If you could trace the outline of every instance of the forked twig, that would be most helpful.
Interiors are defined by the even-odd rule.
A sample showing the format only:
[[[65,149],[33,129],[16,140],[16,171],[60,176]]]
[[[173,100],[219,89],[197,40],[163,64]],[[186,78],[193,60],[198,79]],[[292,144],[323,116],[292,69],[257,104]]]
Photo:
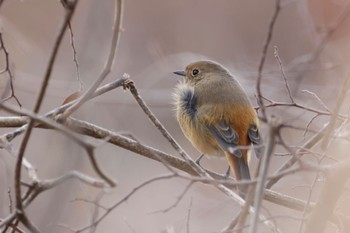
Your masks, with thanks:
[[[0,70],[0,74],[7,72],[9,77],[9,82],[11,93],[9,96],[1,100],[1,102],[4,102],[11,98],[14,98],[17,103],[20,107],[22,106],[19,100],[15,94],[13,83],[14,79],[12,72],[10,68],[10,62],[9,53],[6,48],[3,40],[2,34],[0,31],[0,50],[2,50],[4,54],[5,58],[5,67],[1,72]]]

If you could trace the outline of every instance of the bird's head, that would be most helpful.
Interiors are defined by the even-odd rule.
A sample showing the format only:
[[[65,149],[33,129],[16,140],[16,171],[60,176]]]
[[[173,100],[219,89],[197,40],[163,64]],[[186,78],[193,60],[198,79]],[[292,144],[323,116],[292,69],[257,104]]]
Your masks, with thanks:
[[[230,76],[229,73],[224,67],[217,63],[210,61],[199,61],[190,64],[186,66],[185,70],[175,71],[174,73],[178,75],[183,76],[186,83],[190,85],[194,85],[199,82],[203,80],[207,80],[217,78],[223,77]]]

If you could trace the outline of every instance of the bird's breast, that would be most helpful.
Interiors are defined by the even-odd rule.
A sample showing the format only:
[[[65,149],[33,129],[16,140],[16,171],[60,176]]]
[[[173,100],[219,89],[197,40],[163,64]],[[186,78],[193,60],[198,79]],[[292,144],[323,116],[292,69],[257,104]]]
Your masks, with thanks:
[[[177,119],[180,125],[186,136],[187,136],[189,129],[188,129],[192,124],[192,122],[196,114],[197,110],[197,98],[192,87],[189,86],[184,83],[179,83],[176,88],[174,94],[175,106],[176,104]]]

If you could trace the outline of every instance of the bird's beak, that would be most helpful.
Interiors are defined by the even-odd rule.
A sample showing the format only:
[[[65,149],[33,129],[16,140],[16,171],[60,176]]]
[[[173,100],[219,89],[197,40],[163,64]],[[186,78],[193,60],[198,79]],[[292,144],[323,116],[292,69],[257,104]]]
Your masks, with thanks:
[[[186,72],[182,70],[177,71],[173,72],[175,74],[182,76],[186,76]]]

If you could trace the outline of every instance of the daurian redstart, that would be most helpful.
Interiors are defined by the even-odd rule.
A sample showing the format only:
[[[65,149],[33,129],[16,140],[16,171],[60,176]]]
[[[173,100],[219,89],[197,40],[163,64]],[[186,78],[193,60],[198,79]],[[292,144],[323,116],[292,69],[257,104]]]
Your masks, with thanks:
[[[199,61],[188,65],[184,71],[175,71],[174,73],[178,75],[184,76],[184,80],[178,84],[174,95],[176,103],[177,113],[177,119],[184,134],[200,152],[210,155],[226,156],[232,171],[235,175],[237,180],[250,179],[250,174],[248,164],[248,147],[252,144],[260,144],[260,140],[258,128],[258,120],[256,112],[243,89],[237,80],[222,65],[209,61]],[[246,188],[241,188],[240,191],[245,192]]]

